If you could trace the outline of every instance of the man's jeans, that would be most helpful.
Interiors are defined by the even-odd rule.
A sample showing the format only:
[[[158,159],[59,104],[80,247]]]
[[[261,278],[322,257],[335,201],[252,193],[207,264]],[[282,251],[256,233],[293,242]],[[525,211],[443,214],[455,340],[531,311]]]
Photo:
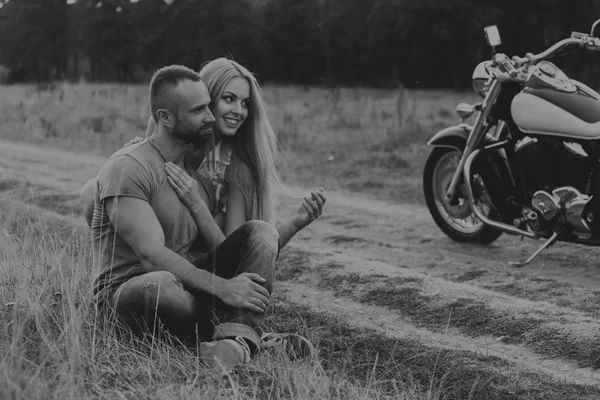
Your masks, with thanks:
[[[157,271],[144,274],[130,279],[120,286],[111,297],[110,302],[119,319],[136,332],[148,331],[154,329],[157,318],[172,333],[180,337],[196,337],[202,341],[241,336],[258,348],[260,344],[261,328],[265,317],[264,313],[257,313],[244,309],[238,309],[226,305],[218,298],[205,294],[194,294],[186,290],[179,279],[172,273],[165,271]],[[194,262],[196,267],[209,271],[222,278],[229,279],[245,272],[255,273],[267,280],[262,286],[271,294],[273,285],[274,268],[278,250],[278,232],[275,227],[265,222],[253,220],[244,224],[229,236],[216,248]]]

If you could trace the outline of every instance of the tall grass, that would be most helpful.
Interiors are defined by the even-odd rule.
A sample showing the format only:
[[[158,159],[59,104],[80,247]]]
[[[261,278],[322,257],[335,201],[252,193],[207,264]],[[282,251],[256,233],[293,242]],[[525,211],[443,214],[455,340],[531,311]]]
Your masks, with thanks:
[[[454,106],[460,102],[477,100],[474,94],[443,91],[415,91],[402,88],[387,90],[359,88],[309,88],[293,86],[266,86],[264,90],[270,116],[284,152],[278,163],[281,175],[288,183],[312,186],[316,176],[326,188],[371,192],[370,182],[385,198],[396,199],[401,180],[419,178],[428,149],[424,144],[436,131],[461,121],[454,114]],[[108,156],[135,136],[143,136],[148,119],[147,90],[146,85],[105,85],[57,84],[49,87],[27,86],[7,86],[0,91],[0,117],[3,122],[0,132],[0,138],[38,143],[75,151]]]
[[[276,162],[279,172],[285,183],[308,187],[322,186],[329,190],[343,190],[375,195],[381,199],[417,203],[422,203],[420,184],[422,168],[429,150],[424,143],[438,130],[459,122],[453,111],[456,104],[463,101],[475,101],[475,95],[443,91],[381,90],[361,88],[309,88],[293,86],[265,86],[264,91],[272,122],[284,151]],[[4,86],[0,92],[0,138],[29,142],[107,157],[135,136],[143,136],[149,116],[147,100],[147,87],[143,85],[59,84],[47,86]]]
[[[43,210],[21,204],[0,200],[0,350],[0,399],[84,399],[88,398],[127,399],[195,399],[202,398],[253,399],[307,399],[311,398],[348,399],[414,399],[431,398],[417,387],[398,381],[394,392],[382,391],[376,375],[359,382],[349,380],[342,368],[333,373],[324,369],[319,359],[292,362],[283,354],[261,354],[250,364],[225,374],[217,374],[206,369],[194,347],[185,346],[167,334],[143,338],[116,334],[112,322],[98,314],[89,297],[92,277],[90,246],[86,229],[65,219],[44,216]],[[299,323],[293,320],[293,311],[273,307],[270,325],[276,327]],[[314,327],[307,327],[305,333],[318,344],[318,338],[308,334]]]

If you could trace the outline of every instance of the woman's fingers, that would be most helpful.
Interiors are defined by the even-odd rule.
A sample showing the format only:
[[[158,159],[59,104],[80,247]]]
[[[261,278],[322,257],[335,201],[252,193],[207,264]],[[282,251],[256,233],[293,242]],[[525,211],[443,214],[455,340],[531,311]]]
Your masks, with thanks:
[[[318,208],[315,202],[309,197],[304,197],[304,201],[312,208],[314,209]]]
[[[304,200],[302,204],[306,211],[310,219],[312,220],[315,218],[315,214],[313,208],[305,201]]]
[[[168,169],[167,170],[167,178],[172,180],[179,188],[183,189],[185,185],[184,184],[180,178],[174,174]]]
[[[178,166],[168,161],[165,165],[168,169],[172,171],[173,175],[178,177],[180,180],[184,182],[188,180],[188,179],[192,179],[187,172]]]
[[[168,175],[167,180],[168,182],[172,187],[178,194],[183,194],[182,188],[170,177]]]
[[[324,202],[321,197],[316,193],[318,192],[312,192],[311,195],[313,199],[318,207],[319,211],[320,210],[323,208]]]
[[[305,201],[312,209],[313,218],[316,218],[320,216],[322,211],[323,204],[321,200],[316,194],[315,192],[312,192],[311,195],[314,198],[305,197]]]
[[[171,162],[168,162],[165,164],[169,166],[178,172],[183,174],[187,174],[186,173],[182,168],[175,164]]]
[[[318,188],[316,192],[317,196],[321,199],[324,205],[327,199],[325,194],[324,193],[322,188]]]
[[[186,188],[192,186],[192,184],[186,176],[184,175],[179,171],[178,171],[168,164],[166,164],[165,169],[168,175],[169,176],[182,188]]]
[[[186,177],[187,173],[183,170],[174,164],[173,164],[169,162],[165,164],[165,168],[169,171],[175,176],[176,176],[181,179],[183,179]]]

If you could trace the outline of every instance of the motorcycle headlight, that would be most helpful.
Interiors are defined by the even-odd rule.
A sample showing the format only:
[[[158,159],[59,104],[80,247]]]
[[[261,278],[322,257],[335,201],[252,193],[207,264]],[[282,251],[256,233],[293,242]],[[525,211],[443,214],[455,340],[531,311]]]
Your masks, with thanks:
[[[486,82],[488,82],[490,75],[488,69],[489,61],[485,61],[478,64],[473,73],[472,78],[472,85],[475,92],[477,94],[481,97],[485,97],[489,88],[486,86]]]

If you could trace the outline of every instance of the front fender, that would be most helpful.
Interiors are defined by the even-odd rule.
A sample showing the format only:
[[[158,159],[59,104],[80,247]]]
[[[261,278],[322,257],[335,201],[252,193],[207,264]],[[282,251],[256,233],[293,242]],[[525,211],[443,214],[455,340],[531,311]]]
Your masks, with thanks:
[[[467,139],[472,129],[472,126],[467,124],[462,124],[454,126],[448,127],[435,134],[426,144],[435,147],[449,147],[456,148],[462,152]]]

